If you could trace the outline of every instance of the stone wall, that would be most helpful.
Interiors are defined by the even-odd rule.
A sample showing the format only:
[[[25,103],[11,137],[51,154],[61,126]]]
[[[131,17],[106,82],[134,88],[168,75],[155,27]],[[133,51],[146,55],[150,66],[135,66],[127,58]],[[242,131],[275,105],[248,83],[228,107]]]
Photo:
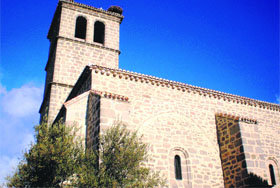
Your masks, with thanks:
[[[217,135],[220,148],[220,155],[222,164],[224,179],[224,183],[226,188],[242,187],[246,185],[245,183],[248,176],[248,173],[246,167],[246,163],[244,151],[239,124],[239,117],[233,117],[225,115],[216,115]]]
[[[63,105],[63,103],[66,99],[72,89],[72,86],[64,85],[56,83],[54,83],[50,85],[50,97],[48,101],[49,101],[49,106],[45,106],[48,107],[48,118],[50,124],[54,119]]]
[[[89,92],[86,92],[64,103],[64,106],[66,110],[65,117],[63,117],[67,126],[75,126],[77,130],[77,140],[86,143],[86,139],[85,141],[86,135],[86,123],[87,115],[88,107],[87,109],[88,104],[88,100]]]
[[[93,64],[114,68],[118,68],[119,58],[119,29],[123,16],[114,13],[77,3],[61,0],[59,3],[51,25],[48,37],[51,43],[48,62],[46,66],[46,71],[45,96],[40,111],[42,117],[47,109],[48,111],[49,122],[52,122],[64,102],[68,96],[71,89],[75,84],[86,65]],[[75,38],[76,17],[81,16],[86,18],[87,22],[86,39]],[[97,43],[93,41],[94,31],[94,25],[95,21],[102,21],[105,25],[105,35],[104,44]]]
[[[279,165],[280,147],[280,142],[279,138],[280,134],[280,122],[279,117],[275,116],[272,112],[268,114],[264,114],[260,117],[256,119],[255,124],[254,122],[242,121],[240,123],[240,128],[242,136],[244,149],[247,165],[248,173],[252,173],[268,181],[269,185],[272,185],[269,169],[269,164],[273,165],[275,175],[276,185],[278,185],[274,187],[280,187]],[[268,119],[266,124],[261,123],[262,119]]]
[[[99,140],[100,126],[99,127],[100,121],[100,97],[98,94],[94,93],[90,93],[88,104],[87,115],[87,124],[85,125],[87,129],[86,137],[87,143],[87,148],[98,149]]]
[[[105,25],[105,40],[104,47],[115,50],[119,50],[119,26],[121,22],[123,17],[115,14],[111,14],[106,11],[91,7],[82,5],[77,3],[73,3],[63,2],[62,7],[61,19],[59,32],[59,36],[66,38],[72,39],[76,39],[74,36],[75,30],[75,24],[77,16],[84,16],[87,20],[87,26],[86,39],[77,39],[78,40],[91,44],[99,45],[99,43],[94,43],[93,41],[94,25],[95,21],[102,21]],[[101,43],[100,46],[104,46]]]
[[[219,113],[224,113],[238,117],[243,117],[250,120],[257,120],[259,126],[275,131],[271,133],[275,139],[279,133],[279,118],[280,120],[279,106],[271,105],[267,103],[259,102],[239,97],[233,97],[229,99],[229,95],[221,93],[219,96],[204,94],[202,89],[190,86],[191,90],[181,85],[178,87],[170,81],[158,80],[148,77],[142,76],[142,78],[137,74],[125,72],[98,67],[92,70],[92,89],[105,92],[109,92],[125,96],[129,99],[127,103],[123,103],[113,100],[101,100],[100,123],[101,130],[112,125],[117,120],[121,120],[128,124],[130,129],[138,130],[139,134],[143,134],[144,141],[150,144],[150,151],[151,159],[148,163],[150,167],[161,172],[163,176],[167,177],[169,186],[202,187],[224,187],[223,173],[220,156],[219,145],[217,140],[216,123],[215,115]],[[180,180],[175,179],[173,170],[175,150],[179,152],[185,169],[182,173],[184,178]],[[279,141],[273,141],[266,145],[273,145],[274,149],[280,148]],[[280,157],[278,152],[274,151],[272,155],[278,162]],[[240,136],[237,129],[235,136],[237,142]],[[267,179],[268,178],[262,175],[263,179]]]

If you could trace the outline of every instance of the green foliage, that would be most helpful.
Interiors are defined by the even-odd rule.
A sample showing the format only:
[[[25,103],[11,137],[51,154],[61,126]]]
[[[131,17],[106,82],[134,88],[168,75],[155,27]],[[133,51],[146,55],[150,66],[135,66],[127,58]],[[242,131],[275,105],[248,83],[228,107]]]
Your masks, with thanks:
[[[107,130],[104,134],[100,136],[99,150],[95,151],[88,149],[85,151],[81,143],[76,141],[76,135],[77,131],[67,127],[60,122],[49,127],[45,120],[43,123],[35,127],[35,144],[33,144],[28,152],[25,152],[24,157],[13,176],[7,178],[8,182],[7,186],[12,187],[23,187],[27,186],[36,187],[74,187],[153,187],[166,184],[159,174],[153,172],[148,168],[143,165],[148,157],[147,153],[148,149],[148,145],[142,142],[141,138],[137,137],[137,133],[128,131],[120,122]]]
[[[23,159],[18,166],[17,170],[13,176],[7,178],[9,187],[23,187],[27,185],[34,187],[57,187],[75,172],[76,162],[80,156],[80,154],[84,151],[80,143],[75,142],[75,134],[77,131],[72,128],[67,127],[60,122],[55,124],[51,126],[48,125],[46,119],[39,125],[35,126],[35,144],[31,145],[30,151],[24,153]]]
[[[75,187],[97,187],[99,186],[98,169],[98,158],[97,153],[92,151],[93,150],[86,150],[86,152],[84,153],[82,153],[82,155],[77,163],[77,169],[74,177],[72,183]]]
[[[106,130],[104,134],[100,136],[99,151],[98,153],[88,150],[86,156],[91,160],[85,160],[78,173],[77,172],[76,186],[81,187],[89,187],[93,185],[100,187],[153,187],[161,185],[165,185],[165,180],[159,176],[159,173],[152,172],[150,168],[144,166],[144,162],[148,159],[148,145],[142,142],[140,137],[138,137],[136,132],[131,132],[126,129],[126,127],[120,122]],[[91,173],[88,179],[84,179],[87,173]],[[98,168],[98,171],[94,170]]]

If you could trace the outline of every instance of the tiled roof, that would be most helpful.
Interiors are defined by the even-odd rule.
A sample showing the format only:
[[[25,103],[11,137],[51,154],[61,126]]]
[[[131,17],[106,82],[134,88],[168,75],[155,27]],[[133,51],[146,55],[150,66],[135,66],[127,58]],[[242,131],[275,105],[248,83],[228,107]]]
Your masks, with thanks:
[[[105,10],[101,8],[97,8],[92,6],[80,3],[68,0],[59,0],[60,2],[64,2],[79,6],[83,8],[85,8],[99,12],[101,12],[109,15],[116,16],[122,19],[123,19],[124,16],[117,13]]]
[[[268,109],[275,111],[280,111],[280,105],[275,104],[240,96],[226,93],[218,91],[200,87],[194,86],[187,84],[179,82],[169,80],[156,77],[138,73],[133,72],[120,69],[114,69],[100,66],[96,65],[92,65],[88,68],[93,69],[95,73],[99,73],[103,75],[108,75],[106,76],[112,75],[117,78],[122,79],[129,79],[133,81],[144,83],[149,83],[156,86],[167,87],[167,88],[176,89],[182,91],[182,92],[195,93],[199,95],[211,97],[235,103],[239,103],[244,105],[253,106],[261,108]]]

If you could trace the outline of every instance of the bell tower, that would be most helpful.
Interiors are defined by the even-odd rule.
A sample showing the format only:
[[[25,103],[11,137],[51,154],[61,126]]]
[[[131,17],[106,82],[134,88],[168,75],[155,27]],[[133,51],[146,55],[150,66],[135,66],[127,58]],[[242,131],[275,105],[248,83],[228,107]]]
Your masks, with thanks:
[[[50,28],[47,37],[50,42],[50,46],[48,60],[45,68],[46,74],[44,98],[40,109],[41,119],[46,113],[48,116],[50,124],[53,121],[61,107],[86,65],[90,64],[94,64],[115,69],[119,67],[119,30],[123,17],[121,8],[116,6],[112,6],[107,10],[101,9],[75,2],[72,0],[59,0]]]

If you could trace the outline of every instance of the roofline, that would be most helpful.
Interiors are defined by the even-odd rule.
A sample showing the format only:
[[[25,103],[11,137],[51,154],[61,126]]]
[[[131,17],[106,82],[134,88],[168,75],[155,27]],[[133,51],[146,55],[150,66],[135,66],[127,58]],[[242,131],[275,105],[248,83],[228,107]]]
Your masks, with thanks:
[[[128,79],[128,78],[132,81],[139,81],[142,83],[149,83],[156,86],[166,87],[184,92],[192,93],[215,98],[219,99],[223,99],[225,101],[251,106],[267,109],[275,111],[280,111],[280,105],[276,104],[249,98],[231,94],[218,91],[210,89],[199,87],[188,84],[183,83],[160,78],[158,77],[137,73],[121,69],[117,69],[109,68],[97,65],[87,65],[81,74],[79,78],[65,101],[66,102],[77,96],[77,94],[79,91],[80,87],[84,82],[91,74],[94,69],[94,73],[98,73],[108,76],[112,74],[115,78],[123,79],[122,78]],[[109,96],[113,95],[106,92],[102,94],[104,94],[105,98],[107,94]],[[128,101],[128,97],[124,97],[124,101]],[[64,107],[64,105],[61,106]]]
[[[98,8],[88,5],[76,2],[67,0],[59,0],[59,2],[62,2],[78,6],[83,8],[87,8],[87,9],[96,11],[102,13],[104,13],[108,15],[115,16],[121,19],[121,21],[124,17],[124,16],[115,12],[110,12],[112,11],[105,10],[101,8]]]
[[[48,32],[47,37],[49,40],[50,38],[50,33],[54,24],[55,24],[54,21],[56,21],[57,17],[60,15],[59,12],[61,8],[63,3],[72,5],[87,9],[97,12],[103,13],[108,15],[116,17],[120,19],[120,23],[121,23],[124,17],[123,15],[113,12],[105,10],[88,5],[72,1],[66,0],[59,0],[57,7],[52,20],[51,25]]]
[[[280,111],[280,105],[250,98],[218,91],[191,85],[180,82],[164,79],[157,77],[128,71],[120,69],[114,69],[100,66],[96,65],[91,65],[89,68],[96,71],[94,72],[96,73],[100,72],[103,75],[107,75],[108,77],[111,73],[115,77],[119,76],[117,77],[121,78],[124,77],[124,78],[136,81],[140,81],[142,83],[150,83],[153,85],[172,88],[173,89],[182,90],[180,91],[185,92],[187,91],[188,93],[192,92],[201,95],[215,98],[222,99],[225,101],[230,101],[246,105],[253,106],[257,106],[261,108],[264,108],[272,110]]]

